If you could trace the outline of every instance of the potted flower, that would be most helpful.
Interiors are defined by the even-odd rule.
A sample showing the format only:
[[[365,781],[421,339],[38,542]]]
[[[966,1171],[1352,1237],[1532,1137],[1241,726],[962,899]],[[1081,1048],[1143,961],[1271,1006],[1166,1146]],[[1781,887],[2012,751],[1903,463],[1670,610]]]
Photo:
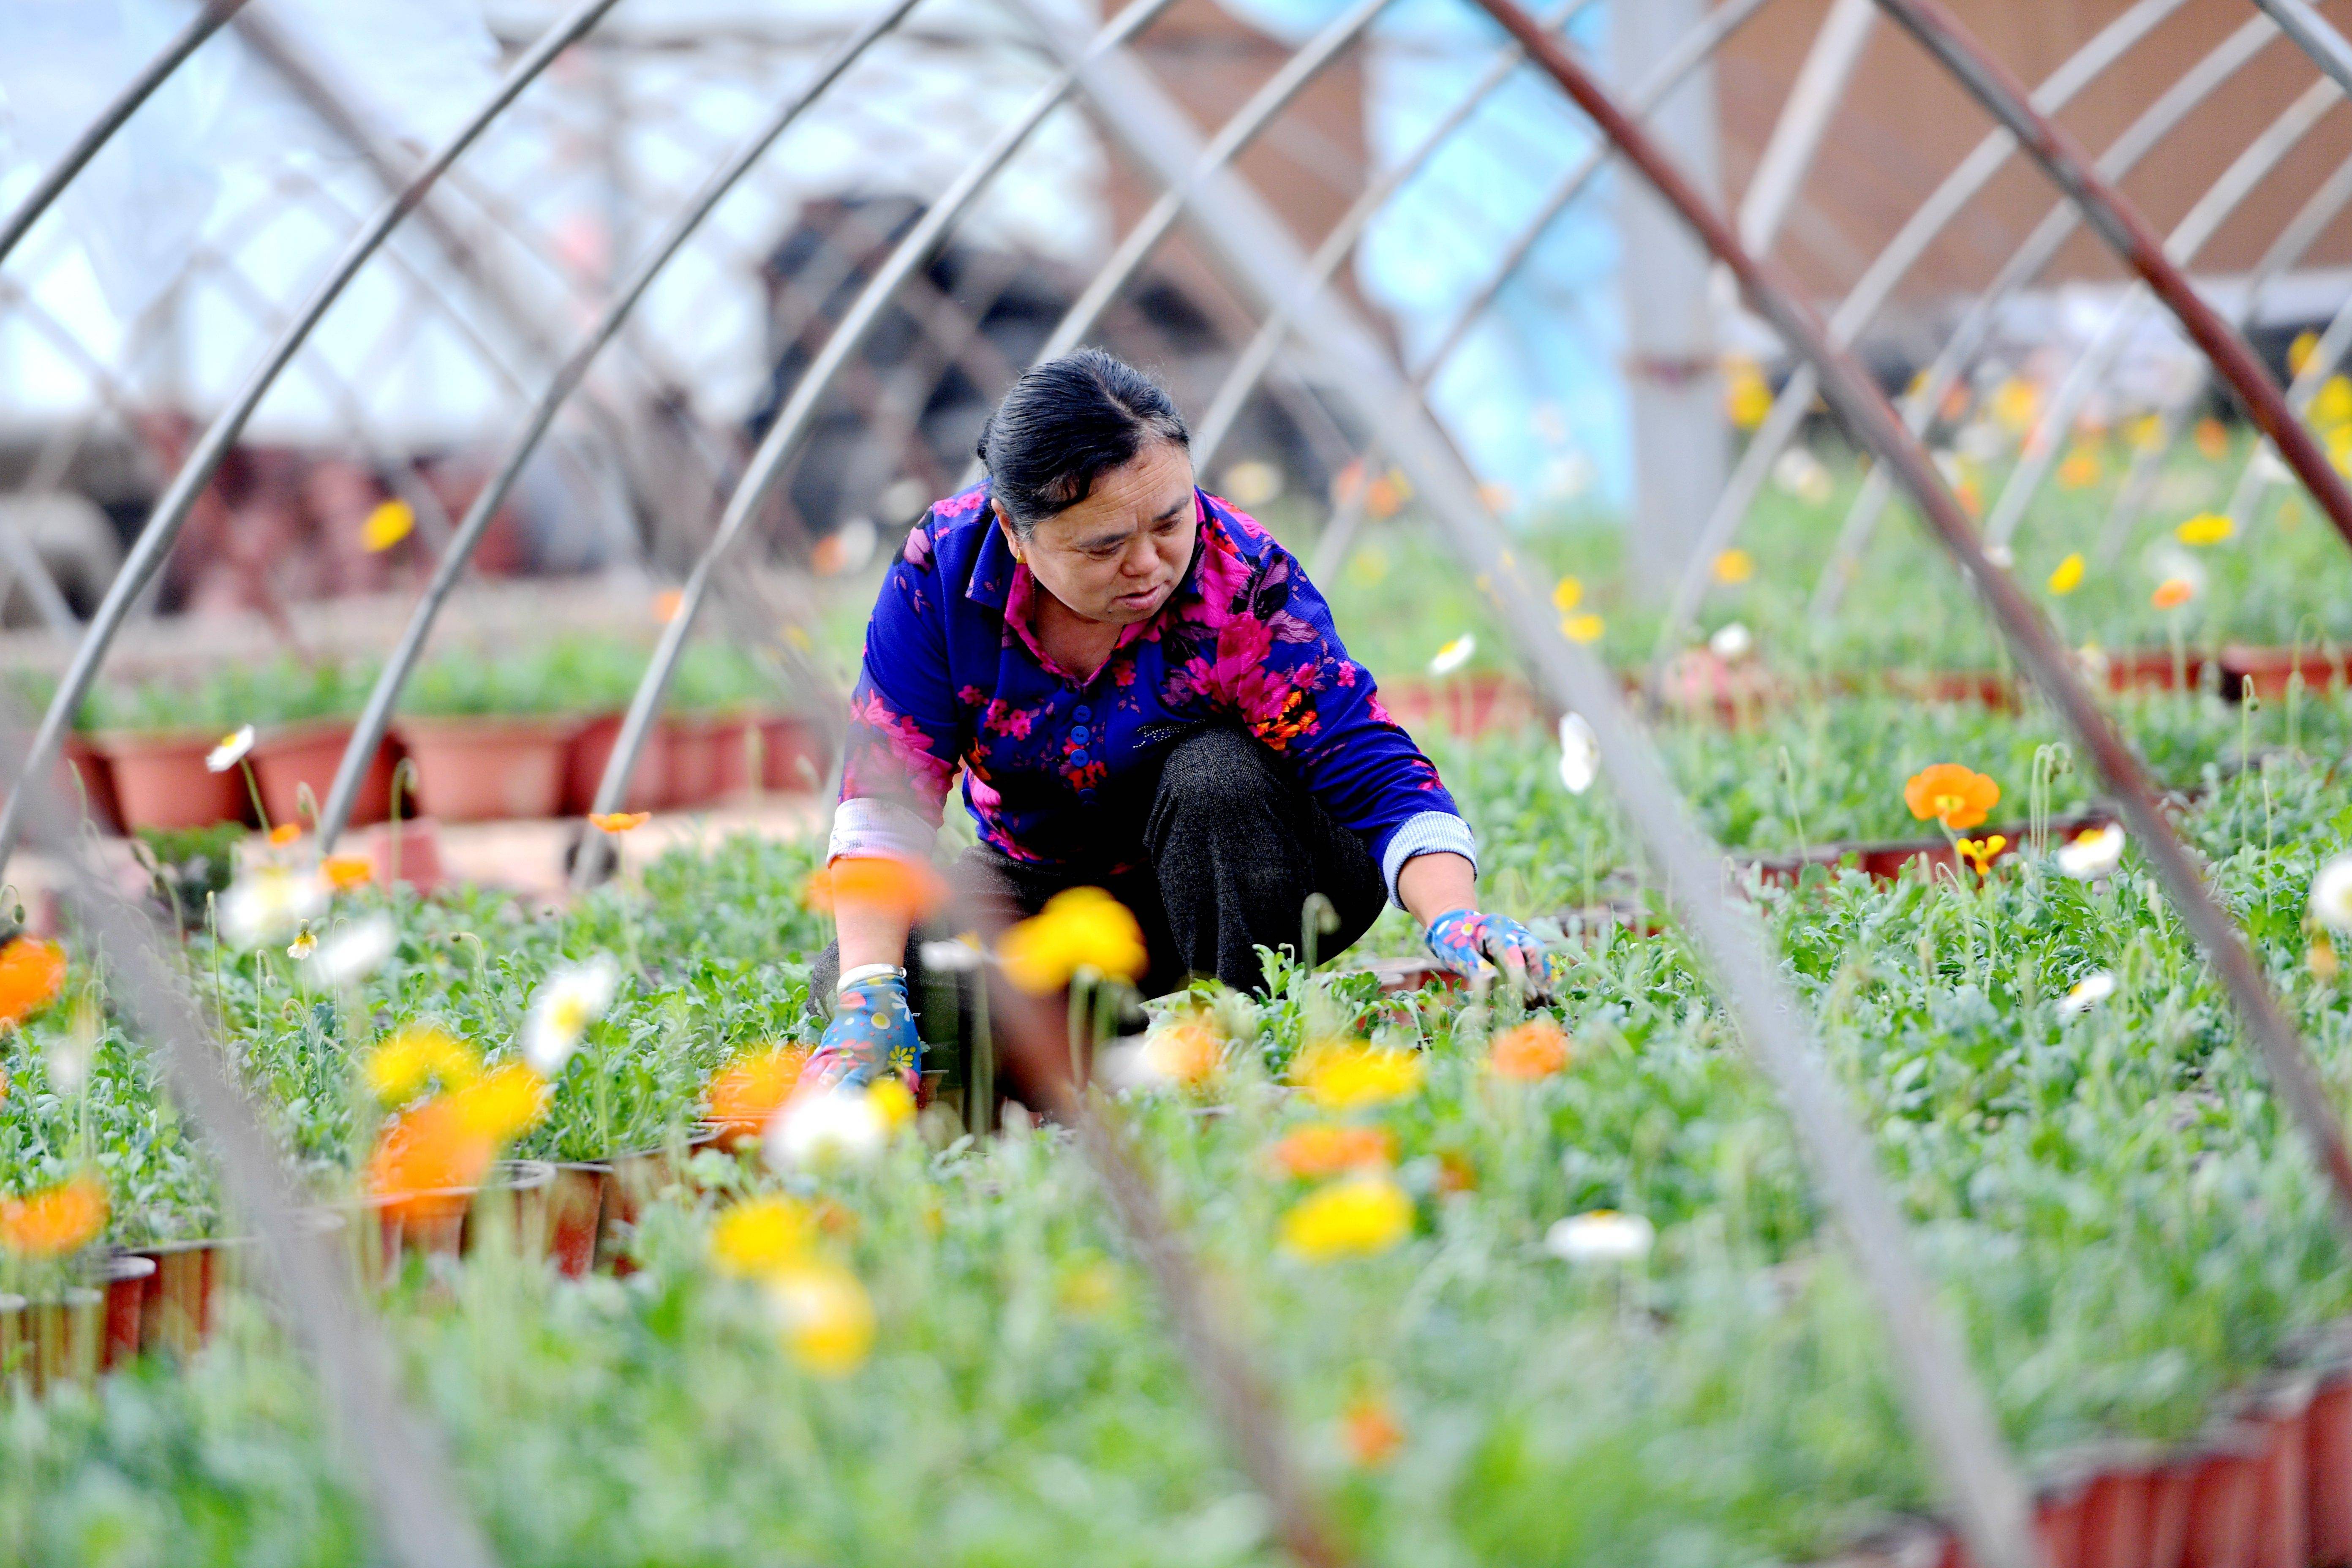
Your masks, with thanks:
[[[767,684],[754,663],[736,647],[704,642],[687,648],[676,673],[671,707],[668,805],[677,809],[703,805],[744,790],[751,783],[750,738],[752,710]]]
[[[304,663],[289,658],[252,677],[247,718],[260,731],[250,755],[262,805],[272,824],[299,823],[303,816],[302,794],[307,787],[313,812],[328,795],[369,687],[365,671],[332,663]],[[379,742],[375,756],[354,800],[351,826],[366,826],[389,816],[395,752],[389,736]]]
[[[551,687],[535,660],[505,660],[476,653],[445,657],[420,668],[411,683],[398,732],[416,771],[416,797],[421,815],[457,821],[552,817],[562,807],[570,745],[580,725],[566,694]]]
[[[251,802],[244,773],[236,765],[213,768],[207,765],[226,735],[247,721],[226,705],[226,690],[218,683],[159,680],[99,689],[87,707],[92,749],[108,763],[123,826],[130,830],[193,828],[247,818]]]

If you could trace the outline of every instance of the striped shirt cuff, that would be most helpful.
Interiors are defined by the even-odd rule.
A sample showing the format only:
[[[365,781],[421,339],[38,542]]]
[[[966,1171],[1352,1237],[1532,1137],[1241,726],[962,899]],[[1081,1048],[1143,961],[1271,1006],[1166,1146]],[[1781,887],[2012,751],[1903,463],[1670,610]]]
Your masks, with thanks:
[[[830,835],[827,861],[844,857],[883,858],[928,863],[936,843],[938,830],[914,811],[901,805],[876,797],[851,797],[838,803]]]
[[[1382,873],[1393,903],[1403,908],[1397,892],[1397,880],[1406,862],[1417,855],[1437,852],[1455,853],[1471,861],[1475,869],[1475,838],[1466,821],[1454,814],[1426,810],[1407,819],[1389,839],[1382,857]]]

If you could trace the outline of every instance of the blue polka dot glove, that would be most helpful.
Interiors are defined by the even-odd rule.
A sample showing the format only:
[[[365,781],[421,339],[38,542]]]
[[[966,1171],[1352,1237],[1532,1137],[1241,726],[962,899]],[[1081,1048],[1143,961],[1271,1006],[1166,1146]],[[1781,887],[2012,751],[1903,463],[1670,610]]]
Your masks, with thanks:
[[[1550,952],[1532,931],[1510,918],[1465,908],[1444,913],[1432,921],[1424,934],[1428,948],[1438,960],[1469,977],[1499,971],[1526,999],[1536,1001],[1556,1001],[1563,990],[1567,973],[1566,961]]]
[[[856,971],[837,994],[834,1016],[799,1079],[802,1088],[864,1088],[886,1073],[897,1073],[911,1095],[919,1089],[922,1047],[909,1005],[904,973],[894,968],[860,975]]]

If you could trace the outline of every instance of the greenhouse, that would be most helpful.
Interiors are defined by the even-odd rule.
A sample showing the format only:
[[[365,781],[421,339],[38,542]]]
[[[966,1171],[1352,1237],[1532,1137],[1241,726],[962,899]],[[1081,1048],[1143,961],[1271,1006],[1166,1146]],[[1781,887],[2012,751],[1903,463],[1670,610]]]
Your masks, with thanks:
[[[2352,1568],[2352,10],[2326,0],[0,0],[0,1559],[34,1564],[1273,1563]]]

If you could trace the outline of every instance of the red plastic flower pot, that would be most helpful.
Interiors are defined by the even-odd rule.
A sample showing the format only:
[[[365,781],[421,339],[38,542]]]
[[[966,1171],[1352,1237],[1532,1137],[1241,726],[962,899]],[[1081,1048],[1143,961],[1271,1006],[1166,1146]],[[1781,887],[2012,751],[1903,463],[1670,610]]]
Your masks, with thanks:
[[[674,809],[690,809],[713,804],[747,787],[750,776],[746,748],[747,721],[739,717],[705,714],[680,716],[669,725],[669,806]]]
[[[2352,1563],[2352,1366],[2338,1366],[2328,1373],[2315,1390],[2305,1420],[2305,1473],[2310,1561],[2321,1568],[2340,1568]]]
[[[121,827],[121,815],[110,763],[100,752],[86,735],[70,731],[64,740],[60,755],[68,773],[65,799],[79,802],[93,820],[102,828],[114,832]]]
[[[562,809],[568,816],[584,816],[592,809],[596,792],[618,739],[625,715],[615,713],[599,716],[585,722],[572,735],[564,766]],[[657,719],[646,736],[620,809],[629,811],[657,811],[670,804],[672,742],[671,721]]]
[[[2259,1394],[2245,1419],[2266,1433],[2268,1441],[2261,1463],[2255,1552],[2257,1568],[2306,1568],[2311,1560],[2307,1476],[2307,1419],[2313,1386],[2309,1378],[2286,1380]]]
[[[2283,700],[2291,678],[2300,673],[2309,696],[2331,695],[2342,688],[2349,672],[2346,656],[2323,650],[2229,645],[2218,656],[2223,694],[2232,700],[2242,700],[2250,690],[2266,704]]]
[[[761,748],[760,784],[763,790],[780,793],[808,793],[823,788],[829,763],[818,730],[809,721],[796,716],[772,716],[760,721],[757,727]]]
[[[100,1353],[100,1371],[110,1371],[137,1356],[141,1351],[143,1300],[149,1280],[158,1272],[153,1260],[131,1253],[110,1256],[91,1272],[90,1285],[103,1292],[103,1342]]]
[[[2078,1557],[2083,1568],[2151,1568],[2153,1542],[2157,1531],[2158,1472],[2153,1455],[2118,1449],[2109,1455],[2084,1483]]]
[[[124,828],[183,829],[246,819],[250,808],[243,770],[234,767],[215,774],[205,768],[205,758],[221,739],[217,734],[191,732],[107,731],[91,737],[92,746],[109,761]]]
[[[32,1301],[27,1310],[30,1327],[30,1372],[36,1394],[69,1384],[87,1387],[93,1384],[103,1362],[106,1335],[106,1291],[93,1287],[70,1287],[49,1298]]]
[[[547,1193],[553,1181],[554,1166],[541,1161],[498,1161],[480,1185],[369,1196],[363,1205],[374,1223],[366,1229],[375,1244],[362,1258],[363,1277],[379,1281],[398,1272],[409,1256],[458,1258],[492,1235],[503,1236],[526,1256],[545,1251]]]
[[[349,722],[324,721],[278,730],[258,739],[250,756],[262,803],[273,825],[309,823],[300,805],[306,786],[314,809],[324,803],[353,728]],[[366,826],[383,821],[389,815],[395,752],[390,737],[382,740],[354,801],[349,826]]]
[[[608,1163],[557,1163],[546,1199],[546,1234],[548,1255],[564,1279],[581,1279],[590,1272],[596,1262],[613,1168]]]
[[[2258,1568],[2257,1547],[2263,1499],[2263,1462],[2271,1442],[2268,1432],[2234,1425],[2212,1436],[2194,1458],[2181,1568]]]
[[[186,1360],[205,1343],[215,1325],[218,1295],[228,1280],[230,1255],[250,1245],[245,1238],[204,1238],[152,1244],[134,1250],[133,1255],[152,1261],[155,1270],[142,1281],[140,1329],[141,1353]]]
[[[549,818],[562,808],[572,721],[540,718],[462,717],[402,720],[399,734],[416,769],[416,795],[419,814],[456,821]]]
[[[422,894],[436,890],[446,879],[438,848],[437,826],[432,818],[417,818],[397,822],[385,821],[346,840],[341,852],[367,859],[372,880],[387,887],[396,883],[407,883]]]

